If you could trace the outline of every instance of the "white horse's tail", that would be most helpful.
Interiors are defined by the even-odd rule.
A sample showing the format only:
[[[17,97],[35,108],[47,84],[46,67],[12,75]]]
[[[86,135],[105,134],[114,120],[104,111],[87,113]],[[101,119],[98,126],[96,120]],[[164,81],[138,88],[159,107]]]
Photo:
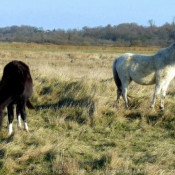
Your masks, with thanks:
[[[121,82],[119,78],[118,73],[116,69],[116,67],[117,59],[116,59],[113,64],[113,77],[116,85],[119,90],[121,90]]]

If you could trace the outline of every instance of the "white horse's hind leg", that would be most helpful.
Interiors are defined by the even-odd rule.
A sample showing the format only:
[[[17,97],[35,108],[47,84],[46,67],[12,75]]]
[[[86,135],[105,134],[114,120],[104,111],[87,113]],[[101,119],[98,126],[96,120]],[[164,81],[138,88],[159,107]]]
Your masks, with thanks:
[[[125,84],[122,84],[122,92],[125,103],[125,107],[128,108],[128,104],[127,93],[127,88],[129,84],[129,82],[125,82]]]
[[[127,90],[128,86],[131,81],[132,80],[124,80],[126,81],[121,81],[122,83],[122,92],[125,103],[125,107],[128,108],[128,103],[127,94]]]
[[[117,106],[121,105],[120,104],[120,96],[122,95],[122,91],[119,89],[117,89]]]
[[[125,107],[128,108],[128,104],[127,93],[127,88],[123,88],[122,90],[123,96],[125,103]]]

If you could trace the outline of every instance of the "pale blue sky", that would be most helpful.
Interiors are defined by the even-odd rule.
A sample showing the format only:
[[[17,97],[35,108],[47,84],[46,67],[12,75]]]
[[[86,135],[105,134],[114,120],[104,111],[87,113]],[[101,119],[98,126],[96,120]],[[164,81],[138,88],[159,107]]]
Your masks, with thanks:
[[[38,27],[42,27],[45,29],[76,29],[81,29],[85,26],[90,27],[105,26],[109,24],[113,25],[117,25],[123,23],[130,23],[134,22],[138,24],[138,25],[149,26],[148,20],[154,20],[156,26],[161,26],[167,22],[172,24],[173,16],[175,20],[175,0],[27,0],[29,1],[21,0],[0,0],[0,27],[3,27],[15,25],[19,26],[24,25],[28,25]]]

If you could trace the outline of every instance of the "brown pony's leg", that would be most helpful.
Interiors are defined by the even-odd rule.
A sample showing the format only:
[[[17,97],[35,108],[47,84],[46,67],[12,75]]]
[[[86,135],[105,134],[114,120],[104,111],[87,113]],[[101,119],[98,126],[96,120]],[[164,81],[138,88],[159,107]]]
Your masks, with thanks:
[[[14,117],[13,105],[11,104],[7,106],[8,112],[8,135],[11,135],[13,131],[12,125]]]
[[[26,117],[26,109],[25,111],[26,104],[26,100],[25,99],[21,99],[19,103],[17,105],[18,111],[19,109],[19,114],[20,114],[22,119],[24,122],[24,128],[27,132],[28,131],[28,127]]]

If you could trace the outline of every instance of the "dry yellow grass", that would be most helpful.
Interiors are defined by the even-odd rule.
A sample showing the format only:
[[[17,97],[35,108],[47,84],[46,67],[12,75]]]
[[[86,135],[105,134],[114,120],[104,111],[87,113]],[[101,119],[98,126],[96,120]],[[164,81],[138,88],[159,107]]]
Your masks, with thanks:
[[[29,65],[34,82],[34,93],[31,100],[36,107],[36,111],[31,111],[27,110],[29,127],[30,133],[26,133],[23,129],[19,130],[17,128],[16,119],[14,122],[14,134],[8,138],[7,133],[7,117],[5,117],[2,131],[0,133],[0,174],[70,174],[124,174],[128,175],[133,174],[141,174],[146,175],[175,173],[174,161],[175,145],[175,136],[174,132],[175,124],[174,114],[175,112],[174,97],[175,93],[174,86],[174,81],[170,84],[165,102],[165,112],[158,111],[158,104],[156,107],[156,112],[148,110],[154,88],[154,86],[142,86],[132,83],[129,88],[130,102],[130,110],[126,110],[123,102],[119,108],[116,108],[116,88],[113,81],[111,68],[113,60],[126,50],[127,53],[127,48],[121,48],[115,52],[114,48],[94,47],[53,46],[51,45],[46,46],[34,44],[17,44],[19,43],[8,44],[0,43],[0,77],[2,74],[3,67],[10,61],[16,59],[21,60]],[[153,48],[148,49],[140,48],[144,54],[150,54],[154,52]]]

